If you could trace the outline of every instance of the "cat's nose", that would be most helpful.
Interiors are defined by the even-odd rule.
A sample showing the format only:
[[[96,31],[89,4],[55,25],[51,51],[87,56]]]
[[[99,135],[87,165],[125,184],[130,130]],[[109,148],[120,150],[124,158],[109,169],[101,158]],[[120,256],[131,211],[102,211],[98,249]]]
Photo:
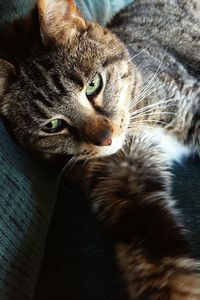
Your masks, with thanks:
[[[94,145],[99,146],[110,146],[112,143],[113,130],[112,126],[107,122],[109,121],[103,120],[105,121],[96,122],[94,120],[93,124],[89,123],[91,124],[88,123],[84,129],[83,135],[82,138],[87,142]]]
[[[98,146],[110,146],[112,143],[112,132],[109,130],[105,130],[103,131],[100,133],[99,133],[97,138],[95,139],[94,144]]]

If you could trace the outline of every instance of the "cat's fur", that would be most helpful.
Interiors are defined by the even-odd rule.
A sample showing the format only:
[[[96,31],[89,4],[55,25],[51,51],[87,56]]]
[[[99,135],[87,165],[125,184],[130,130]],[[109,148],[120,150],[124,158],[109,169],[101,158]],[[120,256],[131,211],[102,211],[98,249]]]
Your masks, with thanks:
[[[179,219],[171,194],[170,164],[174,160],[178,160],[184,155],[200,151],[199,113],[200,95],[200,36],[199,1],[180,0],[138,0],[117,15],[109,27],[120,39],[122,44],[114,34],[98,25],[84,21],[72,1],[58,0],[38,0],[38,8],[33,15],[35,19],[34,25],[29,26],[22,39],[15,28],[21,28],[19,22],[13,27],[5,26],[1,34],[1,56],[4,60],[0,60],[1,115],[11,133],[25,148],[43,156],[62,155],[68,154],[83,158],[93,158],[113,154],[123,147],[118,154],[91,162],[87,172],[87,187],[95,210],[114,245],[115,253],[128,287],[130,299],[200,300],[200,279],[197,262],[191,258],[190,247],[187,241],[185,230]],[[102,73],[104,87],[101,93],[91,102],[85,97],[85,85],[98,72]],[[56,115],[62,116],[69,125],[59,134],[43,134],[42,125]],[[113,140],[110,146],[104,137],[107,131]],[[14,44],[9,41],[11,37],[21,41]],[[41,36],[38,30],[38,9]],[[129,55],[123,44],[129,49]],[[25,22],[30,25],[30,18]]]

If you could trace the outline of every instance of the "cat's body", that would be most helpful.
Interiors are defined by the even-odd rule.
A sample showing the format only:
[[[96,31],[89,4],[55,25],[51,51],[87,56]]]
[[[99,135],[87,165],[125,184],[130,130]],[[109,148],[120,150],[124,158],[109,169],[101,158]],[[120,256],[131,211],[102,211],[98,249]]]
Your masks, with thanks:
[[[192,152],[200,152],[199,112],[200,102],[200,43],[199,1],[171,0],[137,0],[115,18],[109,27],[124,43],[128,48],[130,55],[116,37],[97,25],[85,22],[77,11],[72,1],[47,1],[38,1],[41,36],[39,42],[43,51],[37,49],[23,59],[11,60],[16,68],[4,61],[0,61],[2,68],[0,72],[2,101],[1,114],[12,133],[23,146],[45,156],[66,154],[75,155],[79,158],[94,158],[116,153],[123,145],[123,149],[115,155],[90,162],[87,173],[87,186],[94,208],[113,244],[117,258],[127,282],[130,299],[175,300],[200,300],[200,276],[198,272],[197,262],[190,257],[190,247],[187,241],[185,231],[180,221],[171,194],[170,163]]]
[[[199,51],[197,50],[200,36],[198,29],[200,25],[198,11],[194,12],[192,9],[194,4],[192,2],[176,1],[136,1],[127,9],[118,16],[111,24],[111,28],[127,46],[134,63],[142,74],[143,88],[142,96],[139,95],[132,108],[133,112],[133,126],[140,120],[155,120],[150,124],[145,124],[164,128],[170,135],[174,135],[181,143],[189,145],[191,150],[199,152],[199,139],[198,134],[200,97],[199,99],[200,85],[199,67],[200,57]],[[137,113],[137,109],[142,109],[148,105],[152,105],[150,107],[142,110]],[[156,101],[159,105],[154,105]]]

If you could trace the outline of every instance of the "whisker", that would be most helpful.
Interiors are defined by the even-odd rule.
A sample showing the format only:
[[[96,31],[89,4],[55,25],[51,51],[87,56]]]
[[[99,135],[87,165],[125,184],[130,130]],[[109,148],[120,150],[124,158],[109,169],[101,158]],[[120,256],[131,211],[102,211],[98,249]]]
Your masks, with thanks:
[[[68,162],[65,166],[64,168],[64,172],[69,166],[71,166],[75,159],[75,156],[73,156]]]
[[[130,102],[129,107],[129,109],[133,109],[137,105],[143,101],[147,99],[147,97],[148,97],[155,92],[157,92],[157,96],[159,96],[159,91],[158,87],[154,88],[154,87],[150,89],[146,95],[143,96],[145,97],[139,98],[138,98],[136,102]]]
[[[66,185],[62,185],[58,187],[61,188],[61,189],[66,191],[69,192],[75,192],[75,189],[70,188],[65,186]]]
[[[148,93],[152,91],[152,90],[159,91],[159,89],[161,85],[159,86],[155,86],[155,83],[154,83],[149,82],[145,84],[141,91],[139,91],[139,93],[135,95],[135,96],[130,102],[132,106],[133,106],[137,105],[140,100],[143,100],[143,98],[147,97],[147,93],[146,95],[147,91]],[[152,83],[152,87],[151,85]]]
[[[160,111],[162,112],[155,112],[143,114],[139,114],[135,116],[133,116],[130,118],[131,120],[136,119],[140,117],[143,117],[153,115],[159,115],[157,114],[164,115],[176,115],[176,113],[170,112],[164,112]]]
[[[178,101],[178,99],[176,100],[177,99],[173,99],[169,98],[171,99],[167,99],[160,101],[159,101],[155,103],[150,104],[144,107],[133,112],[131,112],[131,116],[135,115],[141,112],[143,112],[150,109],[150,108],[154,108],[159,105],[162,104],[169,104],[171,102]],[[174,104],[170,104],[171,107]],[[164,109],[167,106],[163,106]],[[162,108],[161,106],[160,109]],[[175,103],[174,105],[176,105]]]
[[[89,159],[90,158],[85,158],[87,159],[84,159],[82,166],[83,169],[87,163]]]
[[[165,111],[164,110],[170,107],[171,109],[174,105],[173,104],[168,106],[159,107],[159,111],[154,107],[149,108],[145,110],[140,111],[137,113],[132,114],[130,115],[130,119],[132,119],[136,117],[138,118],[139,117],[143,117],[153,114],[151,115],[156,115],[161,114],[159,115],[165,114]],[[173,114],[172,112],[171,114]]]
[[[144,89],[143,89],[131,100],[130,101],[129,106],[131,107],[129,108],[136,106],[140,101],[141,100],[145,100],[143,99],[147,96],[145,94],[143,97],[143,93]],[[156,89],[155,86],[149,89],[151,90],[147,91],[150,92],[153,90],[154,91],[158,90],[157,91],[159,90],[157,85]]]
[[[75,159],[73,155],[71,158],[64,166],[61,170],[58,176],[57,180],[56,189],[56,193],[58,193],[59,185],[61,181],[62,176],[63,174],[69,166],[70,165],[71,165],[74,159]]]
[[[128,63],[131,59],[132,60],[138,56],[142,53],[146,51],[148,49],[149,45],[147,47],[143,49],[138,53],[129,58],[127,61]]]
[[[158,75],[166,69],[166,66],[160,70],[162,64],[165,56],[164,54],[163,58],[160,63],[155,73],[152,77],[146,84],[142,90],[139,94],[138,97],[143,97],[143,96],[148,88],[149,88],[152,82],[155,78]],[[135,102],[131,103],[134,105],[137,105],[137,101],[133,101]],[[136,100],[138,98],[134,99]],[[136,102],[136,104],[134,103]]]
[[[162,121],[150,119],[146,120],[139,120],[129,124],[132,125],[136,125],[140,124],[144,125],[144,123],[157,123],[155,124],[159,123],[165,125],[170,125],[167,123]],[[128,130],[132,130],[134,126],[129,126]]]
[[[146,92],[151,85],[155,77],[165,70],[166,69],[166,65],[165,67],[161,69],[161,67],[163,63],[164,59],[166,55],[166,52],[163,56],[163,57],[155,73],[152,77],[145,85],[141,91],[130,101],[130,106],[135,106],[142,101],[143,101],[142,97],[147,97],[147,95],[145,95]],[[149,94],[149,91],[148,92]],[[152,94],[152,91],[151,92]]]
[[[75,160],[74,161],[70,167],[69,170],[72,170],[78,161],[81,160],[82,155],[81,154],[77,156],[75,156]]]

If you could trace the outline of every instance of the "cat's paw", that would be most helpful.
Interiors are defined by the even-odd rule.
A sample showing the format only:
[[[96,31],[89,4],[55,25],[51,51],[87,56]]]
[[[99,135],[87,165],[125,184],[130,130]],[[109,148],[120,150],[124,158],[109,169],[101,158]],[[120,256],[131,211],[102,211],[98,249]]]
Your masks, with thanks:
[[[171,293],[170,300],[200,300],[200,274],[194,273],[190,274],[177,274],[171,277],[170,281],[170,285]]]

